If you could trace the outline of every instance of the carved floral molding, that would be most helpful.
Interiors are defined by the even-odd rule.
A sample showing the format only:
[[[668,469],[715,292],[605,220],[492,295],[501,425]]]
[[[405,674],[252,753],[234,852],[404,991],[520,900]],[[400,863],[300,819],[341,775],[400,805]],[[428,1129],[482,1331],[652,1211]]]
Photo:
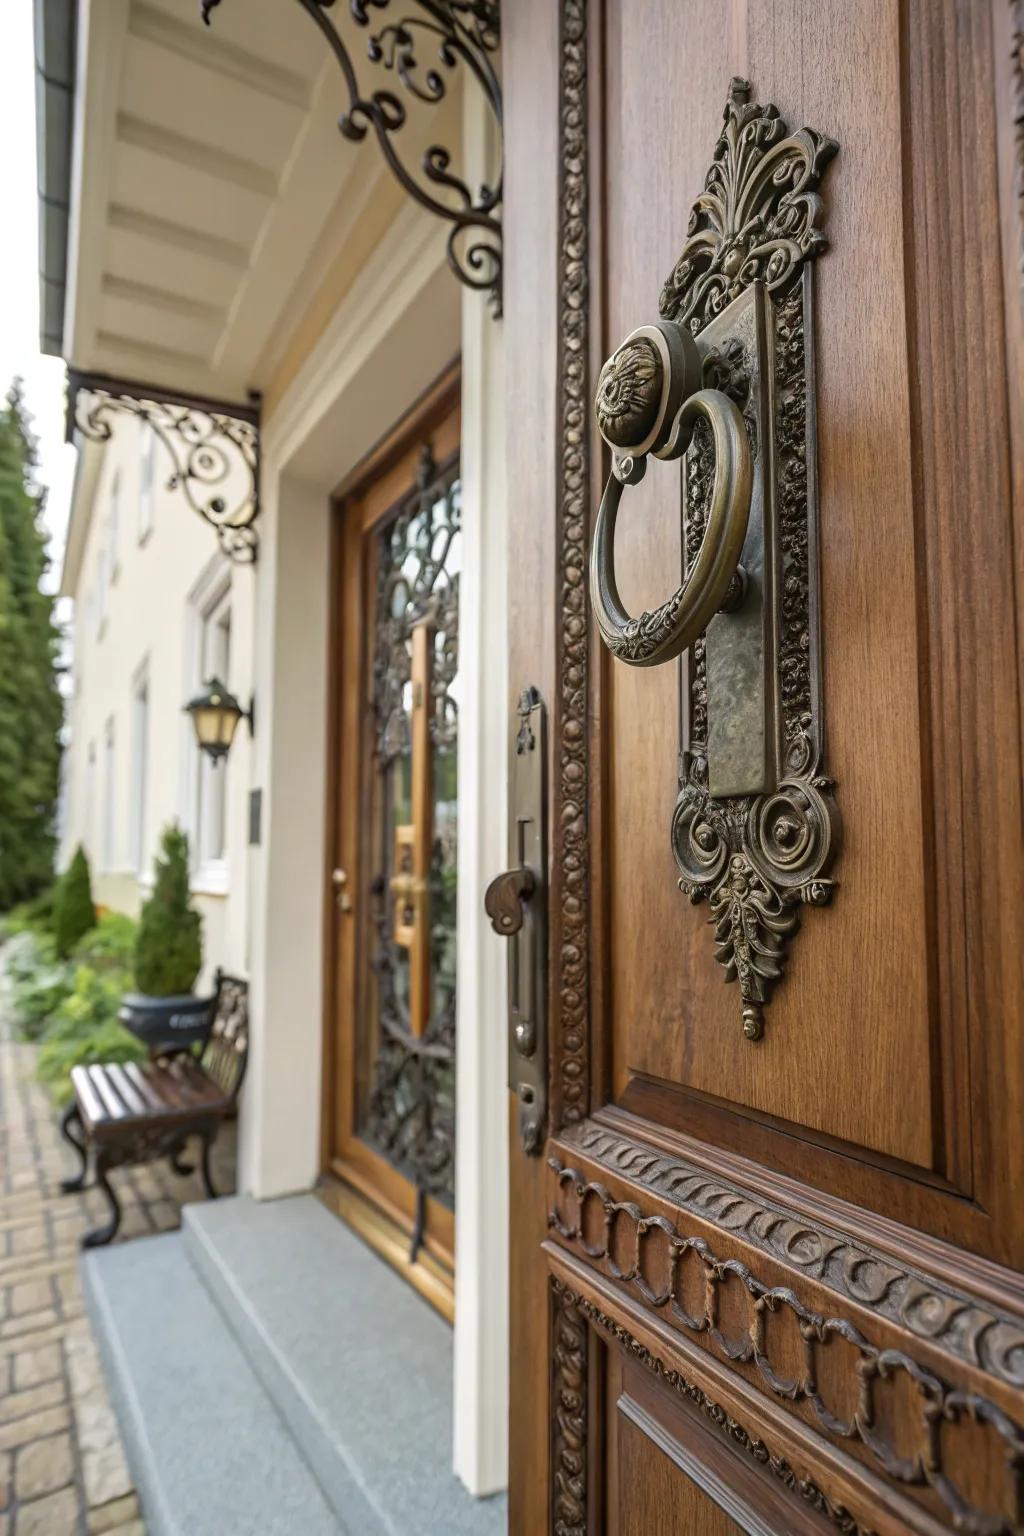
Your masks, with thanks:
[[[634,1201],[616,1201],[604,1186],[551,1157],[557,1189],[549,1213],[549,1226],[572,1248],[686,1334],[706,1335],[717,1354],[736,1365],[754,1367],[756,1383],[781,1400],[809,1411],[810,1421],[829,1439],[865,1448],[875,1466],[896,1483],[936,1494],[958,1529],[972,1536],[1019,1536],[1024,1516],[1024,1432],[989,1398],[952,1387],[900,1349],[880,1349],[846,1318],[822,1315],[805,1306],[790,1287],[766,1285],[744,1262],[720,1257],[703,1237],[687,1234],[661,1214],[645,1214]],[[983,1453],[1003,1473],[986,1484],[984,1507],[948,1473],[950,1445],[959,1438],[967,1440],[967,1463]],[[779,1359],[788,1325],[795,1325],[803,1356],[798,1370]],[[913,1444],[905,1443],[914,1411]]]
[[[589,416],[588,182],[586,0],[562,0],[560,42],[560,169],[558,304],[559,455],[557,469],[557,534],[559,589],[555,755],[554,858],[558,893],[551,912],[556,1008],[551,1128],[582,1121],[589,1108],[589,896],[590,876],[587,733],[587,702],[590,670],[587,577],[589,558],[590,469]]]
[[[762,1199],[689,1163],[661,1155],[619,1133],[589,1121],[565,1137],[578,1151],[613,1174],[636,1181],[681,1208],[829,1287],[847,1300],[867,1307],[959,1360],[982,1370],[1013,1388],[1024,1387],[1024,1327],[1019,1321],[916,1269],[903,1265],[832,1228]]]
[[[872,1536],[842,1505],[835,1502],[811,1479],[800,1477],[785,1458],[774,1452],[679,1371],[662,1363],[619,1322],[555,1277],[551,1277],[552,1309],[556,1346],[553,1356],[552,1398],[556,1408],[553,1459],[555,1474],[552,1528],[556,1536],[587,1536],[586,1438],[587,1325],[605,1333],[668,1386],[692,1403],[733,1446],[745,1452],[800,1498],[827,1518],[843,1536]]]

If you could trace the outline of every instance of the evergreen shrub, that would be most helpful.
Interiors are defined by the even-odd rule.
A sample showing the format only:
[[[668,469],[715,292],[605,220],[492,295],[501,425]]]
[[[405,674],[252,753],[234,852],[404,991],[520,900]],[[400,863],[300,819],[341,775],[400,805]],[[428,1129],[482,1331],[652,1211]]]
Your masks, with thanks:
[[[192,988],[200,969],[202,957],[201,918],[192,905],[189,887],[188,842],[186,835],[176,824],[170,824],[163,834],[160,856],[155,860],[155,886],[141,912],[135,949],[135,984],[138,992],[154,997],[165,997],[188,993]]]
[[[79,845],[71,862],[58,883],[54,905],[54,932],[58,957],[67,959],[76,945],[96,923],[96,912],[92,897],[89,865],[83,848]]]

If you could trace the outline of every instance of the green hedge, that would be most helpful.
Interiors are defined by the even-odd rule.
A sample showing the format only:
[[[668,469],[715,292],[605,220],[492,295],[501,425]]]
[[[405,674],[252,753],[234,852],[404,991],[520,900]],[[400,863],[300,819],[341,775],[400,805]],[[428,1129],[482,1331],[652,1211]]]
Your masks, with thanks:
[[[21,903],[10,909],[0,920],[0,938],[5,938],[28,931],[53,934],[54,907],[56,888],[54,884],[32,899]]]
[[[8,940],[4,949],[4,961],[11,984],[11,1001],[16,1023],[22,1036],[30,1040],[38,1039],[44,1032],[50,1020],[73,986],[74,967],[58,959],[53,937],[26,929]]]
[[[88,965],[80,964],[76,967],[73,990],[61,1003],[50,1021],[41,1042],[37,1063],[37,1076],[49,1087],[59,1105],[68,1102],[71,1096],[70,1072],[74,1066],[88,1063],[142,1061],[147,1055],[145,1046],[117,1022],[117,1012],[124,993],[131,985],[131,974],[116,968],[99,971]]]
[[[107,913],[78,941],[69,960],[59,960],[53,935],[26,930],[17,933],[4,943],[3,961],[11,986],[10,998],[16,1024],[23,1037],[40,1042],[37,1069],[39,1079],[48,1085],[59,1104],[70,1099],[70,1068],[79,1063],[140,1060],[146,1056],[145,1047],[116,1021],[123,993],[133,989],[132,961],[138,926],[123,914]]]

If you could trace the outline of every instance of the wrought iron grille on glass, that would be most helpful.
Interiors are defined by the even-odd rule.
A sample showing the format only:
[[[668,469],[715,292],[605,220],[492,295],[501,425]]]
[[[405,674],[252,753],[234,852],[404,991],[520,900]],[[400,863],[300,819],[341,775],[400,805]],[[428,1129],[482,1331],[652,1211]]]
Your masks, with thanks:
[[[457,460],[438,470],[428,446],[421,451],[416,487],[376,537],[376,595],[370,677],[373,717],[370,812],[368,820],[371,920],[367,1022],[359,1132],[422,1192],[453,1203],[455,1022],[455,921],[457,824],[458,618],[460,556],[460,489]]]

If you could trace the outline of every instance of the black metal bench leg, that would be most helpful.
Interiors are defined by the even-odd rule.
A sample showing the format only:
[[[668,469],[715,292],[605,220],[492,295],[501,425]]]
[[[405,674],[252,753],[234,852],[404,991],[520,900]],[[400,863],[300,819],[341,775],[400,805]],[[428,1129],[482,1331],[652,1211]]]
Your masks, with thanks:
[[[61,1181],[61,1189],[68,1193],[78,1191],[84,1187],[88,1168],[88,1151],[77,1101],[73,1101],[62,1114],[60,1125],[61,1132],[65,1139],[75,1150],[81,1162],[81,1167],[78,1173]]]
[[[116,1195],[107,1177],[108,1168],[101,1152],[96,1158],[96,1184],[103,1192],[110,1206],[111,1216],[108,1223],[91,1231],[84,1236],[82,1243],[83,1248],[91,1248],[109,1243],[117,1233],[121,1219],[121,1209]]]
[[[169,1165],[174,1173],[182,1177],[190,1176],[195,1171],[193,1163],[184,1160],[185,1143],[181,1143],[170,1152],[168,1159]]]
[[[216,1139],[216,1131],[202,1137],[202,1151],[201,1170],[203,1186],[209,1199],[218,1199],[218,1193],[212,1181],[210,1165],[210,1156],[214,1140]]]

